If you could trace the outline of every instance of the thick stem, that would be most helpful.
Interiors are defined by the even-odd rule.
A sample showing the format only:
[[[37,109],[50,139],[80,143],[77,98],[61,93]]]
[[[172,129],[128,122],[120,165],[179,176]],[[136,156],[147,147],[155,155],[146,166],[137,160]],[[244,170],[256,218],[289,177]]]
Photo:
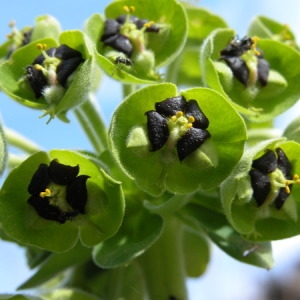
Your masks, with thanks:
[[[124,99],[129,95],[137,90],[137,86],[133,84],[123,84],[122,87],[123,95],[123,99]]]
[[[188,299],[187,295],[185,270],[184,263],[184,259],[182,251],[182,223],[175,217],[174,216],[166,218],[164,231],[162,235],[156,243],[151,247],[140,257],[140,261],[144,274],[149,297],[150,300],[169,300],[174,299],[183,300]]]
[[[75,114],[82,128],[86,134],[95,150],[99,154],[105,150],[108,146],[108,140],[107,129],[97,109],[95,104],[93,103],[94,99],[89,98],[79,107],[74,109]]]
[[[30,140],[18,133],[11,129],[7,128],[4,129],[5,137],[6,139],[8,144],[17,148],[29,154],[33,154],[39,151],[41,151],[41,148],[36,144]]]

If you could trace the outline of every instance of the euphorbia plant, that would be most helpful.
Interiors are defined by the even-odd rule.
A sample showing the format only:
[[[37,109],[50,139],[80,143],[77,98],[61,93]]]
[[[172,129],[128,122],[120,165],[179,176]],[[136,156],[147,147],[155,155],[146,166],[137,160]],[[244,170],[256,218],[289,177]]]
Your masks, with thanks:
[[[299,119],[292,122],[281,136],[274,137],[272,123],[274,118],[292,106],[299,99],[300,55],[292,31],[276,21],[260,16],[250,24],[248,36],[241,37],[220,17],[202,9],[173,0],[154,1],[118,0],[107,6],[103,14],[95,13],[86,20],[83,30],[62,30],[55,18],[48,16],[37,17],[34,27],[17,30],[12,23],[13,33],[0,48],[0,89],[9,97],[24,106],[41,111],[49,126],[55,122],[69,122],[67,115],[72,110],[93,146],[93,151],[78,148],[74,150],[60,149],[59,140],[56,148],[45,151],[30,145],[25,137],[13,138],[10,130],[0,128],[0,171],[5,174],[0,193],[0,237],[26,248],[29,267],[36,271],[19,289],[35,289],[34,296],[24,295],[26,299],[188,299],[186,280],[203,274],[209,261],[209,243],[213,242],[238,261],[269,269],[273,266],[271,241],[299,235],[300,191],[300,170]],[[102,76],[110,76],[123,86],[124,96],[106,128],[92,100]],[[17,146],[27,155],[26,159],[12,161],[9,151],[9,145]],[[3,300],[15,295],[1,295]]]

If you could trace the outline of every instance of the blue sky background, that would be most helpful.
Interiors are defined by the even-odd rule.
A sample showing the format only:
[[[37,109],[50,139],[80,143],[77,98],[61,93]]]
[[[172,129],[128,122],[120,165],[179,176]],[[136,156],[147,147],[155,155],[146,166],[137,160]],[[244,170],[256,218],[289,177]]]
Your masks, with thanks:
[[[264,280],[273,276],[279,276],[294,264],[293,259],[299,258],[300,248],[300,238],[292,239],[274,243],[274,253],[277,264],[272,271],[261,270],[235,261],[216,248],[212,247],[212,260],[205,275],[198,279],[189,280],[188,284],[191,300],[241,300],[259,299],[257,292]],[[46,150],[54,148],[78,148],[92,150],[91,146],[71,113],[68,113],[72,123],[68,125],[55,119],[49,125],[45,125],[45,119],[39,119],[40,112],[23,107],[11,100],[5,94],[0,94],[0,112],[2,121],[4,125],[19,132],[33,140]],[[4,41],[10,30],[8,24],[13,18],[19,28],[32,24],[35,17],[45,14],[51,14],[60,21],[63,29],[73,29],[82,28],[84,21],[95,12],[101,13],[106,4],[111,1],[74,0],[54,1],[8,1],[1,6],[0,17],[0,44]],[[275,19],[280,22],[289,24],[292,29],[300,36],[300,21],[299,14],[300,2],[293,0],[278,1],[264,0],[241,1],[235,0],[203,0],[201,1],[190,1],[194,4],[207,8],[216,14],[220,14],[227,22],[241,36],[246,35],[247,26],[255,15],[264,15]],[[30,273],[26,266],[23,250],[12,244],[0,241],[0,293],[13,291]],[[97,96],[104,118],[108,124],[114,109],[121,99],[121,89],[118,83],[105,77],[100,86]],[[290,119],[297,115],[297,109],[293,108],[289,113],[278,118],[276,122],[278,127],[284,128]]]

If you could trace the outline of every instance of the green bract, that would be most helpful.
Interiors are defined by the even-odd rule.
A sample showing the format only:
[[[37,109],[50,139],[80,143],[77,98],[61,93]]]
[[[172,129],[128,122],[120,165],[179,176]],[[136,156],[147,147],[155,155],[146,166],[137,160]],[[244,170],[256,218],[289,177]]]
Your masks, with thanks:
[[[59,38],[59,43],[53,39],[48,38],[36,41],[21,48],[12,54],[11,58],[0,66],[0,87],[5,93],[18,102],[26,106],[36,109],[44,110],[44,115],[49,115],[51,119],[57,116],[64,121],[68,121],[66,114],[68,110],[78,105],[88,98],[88,94],[94,86],[94,78],[97,74],[97,67],[92,56],[94,49],[88,37],[78,30],[66,31],[61,34]],[[53,94],[47,102],[43,95],[37,99],[26,77],[26,67],[30,65],[42,53],[37,48],[37,44],[46,44],[48,49],[59,46],[59,44],[66,44],[67,46],[80,52],[84,60],[75,71],[72,75],[73,77],[65,89],[61,86],[61,88],[58,92]]]
[[[226,99],[212,90],[204,88],[195,88],[179,93],[174,85],[166,83],[144,88],[128,97],[118,108],[114,114],[110,129],[110,133],[112,140],[112,150],[118,161],[127,173],[134,178],[139,186],[150,194],[159,195],[166,190],[178,193],[186,193],[194,191],[199,188],[208,189],[218,186],[227,176],[242,155],[246,135],[243,121]],[[164,157],[163,149],[150,153],[150,144],[147,136],[145,112],[154,109],[156,103],[170,97],[174,97],[179,94],[183,95],[187,100],[195,99],[202,110],[207,117],[210,123],[208,130],[211,135],[198,150],[193,153],[180,163],[178,157],[171,154]]]
[[[104,21],[99,14],[92,15],[87,22],[85,28],[87,33],[93,40],[96,43],[99,54],[97,58],[98,63],[108,75],[123,82],[136,83],[148,83],[162,79],[155,69],[165,65],[173,60],[183,47],[186,38],[187,30],[187,23],[185,11],[180,3],[174,0],[169,1],[165,0],[159,2],[149,1],[140,2],[135,0],[131,1],[123,0],[112,2],[105,10],[105,19]],[[144,29],[136,29],[135,25],[126,25],[119,31],[123,35],[129,38],[133,47],[132,55],[128,55],[109,46],[105,46],[101,39],[104,32],[105,21],[108,19],[115,19],[122,15],[126,15],[124,7],[130,8],[135,7],[128,14],[136,17],[142,20],[147,20],[160,28],[158,32],[144,32],[143,34]],[[130,59],[131,63],[125,65],[116,61],[118,57]]]
[[[248,34],[252,36],[253,35],[257,35],[262,38],[269,38],[285,43],[285,44],[290,46],[299,50],[299,46],[296,43],[295,35],[292,31],[287,24],[282,24],[265,16],[256,16],[258,17],[254,18],[249,27]]]
[[[300,170],[300,166],[298,158],[300,154],[300,147],[298,143],[293,142],[282,139],[270,140],[258,144],[254,147],[246,151],[242,158],[228,179],[221,185],[221,196],[226,216],[235,230],[252,240],[260,240],[267,241],[287,238],[299,234],[299,218],[300,208],[299,201],[300,191],[298,186],[294,184],[290,194],[280,209],[276,208],[273,203],[258,206],[256,202],[253,198],[253,191],[251,186],[249,173],[253,160],[259,157],[264,153],[266,149],[274,150],[279,146],[285,153],[292,165],[292,170],[293,174],[298,174]]]
[[[233,77],[231,71],[224,62],[219,61],[220,57],[220,53],[237,34],[231,29],[217,29],[211,33],[202,45],[200,59],[203,77],[205,85],[215,89],[239,105],[251,110],[248,112],[244,112],[250,120],[257,122],[268,121],[286,110],[298,100],[299,96],[298,84],[297,79],[300,74],[300,68],[297,67],[300,65],[300,57],[299,52],[281,42],[269,39],[259,39],[257,43],[258,50],[263,52],[265,60],[269,63],[270,69],[267,85],[262,88],[258,83],[246,87],[240,82]],[[295,67],[291,68],[294,63]]]
[[[122,221],[124,210],[124,204],[123,195],[121,190],[120,183],[115,181],[86,157],[71,151],[57,150],[51,150],[49,155],[44,152],[39,152],[30,157],[10,173],[3,185],[0,195],[0,216],[2,225],[7,234],[11,236],[20,243],[34,246],[56,252],[63,252],[69,250],[77,243],[78,239],[86,246],[92,246],[114,235],[117,231]],[[56,159],[62,164],[73,166],[79,165],[80,173],[89,176],[86,184],[87,188],[88,196],[84,214],[78,214],[63,224],[52,220],[47,220],[39,216],[35,210],[27,201],[30,196],[27,189],[33,175],[40,165],[43,163],[48,165],[52,159]]]

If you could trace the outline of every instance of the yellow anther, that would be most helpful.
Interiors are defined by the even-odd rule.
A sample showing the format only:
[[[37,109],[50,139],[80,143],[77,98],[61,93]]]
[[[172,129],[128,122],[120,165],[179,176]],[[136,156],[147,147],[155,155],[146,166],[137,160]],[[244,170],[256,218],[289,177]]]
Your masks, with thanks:
[[[188,129],[192,127],[193,127],[192,123],[188,123],[185,125],[187,129]]]
[[[300,179],[298,174],[296,174],[293,176],[293,180],[295,184],[300,185]]]
[[[43,68],[41,65],[37,64],[36,63],[33,67],[37,70],[42,70]]]
[[[254,49],[254,51],[255,55],[259,56],[260,55],[260,51],[259,51],[256,49]]]
[[[42,198],[51,196],[51,190],[47,188],[46,187],[45,191],[40,193],[40,197]]]
[[[15,20],[11,20],[8,25],[11,29],[12,28],[15,27],[16,23]]]
[[[155,24],[155,22],[154,21],[150,21],[144,24],[145,29],[146,28],[148,28]]]
[[[171,121],[175,122],[177,119],[177,117],[175,115],[170,118],[171,120]]]
[[[183,116],[183,112],[181,111],[177,111],[176,113],[176,117],[179,118]]]
[[[37,46],[38,49],[41,50],[46,50],[47,48],[47,44],[38,43]]]
[[[125,5],[121,8],[127,13],[129,13],[130,12],[130,8],[126,5]]]
[[[130,12],[134,12],[135,10],[135,6],[131,6],[129,7],[130,11]]]
[[[189,124],[190,123],[194,123],[195,122],[195,118],[193,116],[189,116],[188,119]]]
[[[257,36],[252,37],[251,39],[253,43],[251,46],[251,47],[253,50],[256,56],[257,54],[259,57],[260,53],[256,48],[256,44],[259,39],[259,37]]]

